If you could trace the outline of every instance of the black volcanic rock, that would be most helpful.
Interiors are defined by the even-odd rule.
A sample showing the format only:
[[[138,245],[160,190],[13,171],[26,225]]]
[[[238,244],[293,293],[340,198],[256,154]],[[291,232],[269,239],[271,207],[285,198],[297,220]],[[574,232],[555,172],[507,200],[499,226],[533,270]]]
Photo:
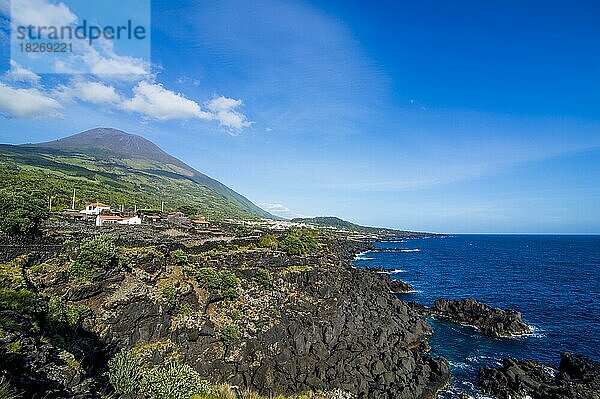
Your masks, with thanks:
[[[393,280],[390,282],[391,290],[392,292],[397,294],[410,293],[415,291],[413,286],[409,284],[399,280]]]
[[[211,250],[192,233],[181,232],[175,238],[159,229],[146,227],[139,229],[114,229],[126,258],[109,269],[93,274],[88,283],[79,284],[64,278],[66,256],[53,257],[34,273],[30,273],[31,284],[47,297],[61,297],[65,306],[87,310],[76,331],[69,330],[68,348],[79,359],[85,345],[98,349],[88,351],[90,364],[83,364],[76,375],[58,360],[70,354],[58,352],[56,361],[45,361],[43,355],[55,353],[32,331],[24,351],[5,356],[0,351],[0,374],[8,372],[9,382],[30,397],[51,388],[56,394],[48,398],[95,397],[100,395],[77,396],[81,391],[97,392],[106,385],[106,359],[120,350],[135,348],[145,353],[145,364],[149,366],[165,365],[174,355],[211,383],[224,383],[250,389],[265,396],[339,390],[361,399],[432,399],[449,380],[450,372],[446,360],[429,356],[427,340],[433,331],[421,315],[390,293],[390,276],[353,268],[351,263],[356,254],[370,248],[365,242],[323,237],[321,252],[308,256],[290,256],[283,252],[260,249]],[[196,271],[209,269],[230,272],[239,282],[235,301],[225,300],[217,288],[204,285]],[[174,248],[185,250],[188,260],[185,265],[173,265],[171,261]],[[268,271],[273,284],[260,284],[257,280],[258,269]],[[226,339],[223,330],[235,324],[238,334],[236,338]],[[92,228],[86,235],[84,229],[71,236],[76,240],[98,232]],[[0,337],[3,348],[16,341],[8,336]],[[170,297],[163,287],[171,287],[176,294]],[[234,317],[232,305],[242,314]],[[71,222],[73,230],[82,224]]]
[[[440,299],[435,301],[434,305],[430,309],[431,314],[437,316],[445,318],[457,323],[470,325],[475,327],[484,334],[494,337],[502,337],[513,336],[532,333],[531,327],[523,321],[521,313],[515,311],[495,308],[471,298],[455,300]]]
[[[527,398],[542,399],[600,399],[600,363],[592,361],[583,356],[569,353],[562,353],[558,372],[547,366],[531,360],[520,361],[513,359],[505,359],[502,366],[498,368],[484,367],[479,370],[479,387],[483,393],[501,399],[523,399]]]

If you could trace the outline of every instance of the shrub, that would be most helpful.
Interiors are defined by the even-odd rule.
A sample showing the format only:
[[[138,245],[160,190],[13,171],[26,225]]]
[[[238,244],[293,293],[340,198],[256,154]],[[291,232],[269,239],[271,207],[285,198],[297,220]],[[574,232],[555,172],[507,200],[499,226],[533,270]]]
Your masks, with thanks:
[[[238,321],[242,319],[243,315],[242,311],[238,309],[235,309],[231,311],[230,316],[232,320]]]
[[[298,232],[289,232],[282,241],[281,245],[282,249],[290,255],[304,255],[316,252],[319,247],[317,242],[314,237],[306,233]]]
[[[253,229],[247,226],[243,225],[244,226],[240,226],[237,228],[235,233],[237,237],[244,237],[252,235],[253,231]]]
[[[272,250],[277,250],[279,247],[279,242],[275,236],[271,234],[267,234],[262,237],[259,241],[259,247],[266,248]]]
[[[11,310],[16,313],[23,314],[33,312],[36,298],[34,293],[25,289],[8,289],[0,288],[0,303],[2,308]]]
[[[239,286],[239,280],[234,273],[228,270],[217,270],[213,268],[200,268],[194,273],[201,286],[208,289],[220,291],[221,295],[228,298],[234,298],[238,296],[237,290]]]
[[[188,399],[194,395],[204,395],[208,393],[209,387],[206,381],[202,380],[198,373],[188,365],[173,364],[166,367],[158,367],[151,370],[143,377],[140,385],[141,389],[149,399]]]
[[[189,305],[188,304],[184,304],[180,306],[178,310],[178,313],[185,316],[186,315],[190,314],[193,312],[193,308]]]
[[[60,299],[54,297],[49,300],[48,305],[47,320],[50,326],[58,329],[60,326],[67,327],[70,329],[79,328],[82,324],[86,317],[90,316],[92,312],[87,306],[81,305],[64,304]]]
[[[177,211],[181,212],[187,216],[192,216],[198,214],[199,210],[195,207],[190,205],[180,205],[177,209]]]
[[[271,273],[267,270],[263,268],[261,268],[257,270],[256,276],[256,280],[258,284],[264,287],[272,287],[273,285],[273,279]]]
[[[161,291],[162,296],[171,304],[175,304],[177,300],[178,292],[175,286],[171,284],[166,284],[162,286]]]
[[[0,231],[12,234],[21,235],[31,235],[38,233],[42,222],[48,218],[50,214],[47,208],[46,201],[42,198],[40,194],[35,194],[9,191],[2,189],[0,191]]]
[[[186,254],[183,250],[179,249],[172,252],[171,255],[172,258],[174,263],[178,265],[183,265],[187,263],[188,259],[187,255]]]
[[[198,269],[195,273],[196,277],[199,282],[204,288],[211,289],[218,289],[221,281],[220,277],[220,273],[214,268],[207,267]]]
[[[230,324],[223,327],[222,327],[220,335],[222,340],[226,342],[227,343],[235,342],[236,341],[240,338],[240,334],[238,326],[234,324]]]
[[[109,381],[118,394],[127,395],[138,392],[139,390],[142,378],[142,374],[141,370],[142,364],[141,360],[130,350],[123,349],[108,361],[108,375]]]
[[[81,282],[89,279],[95,270],[106,270],[118,265],[119,259],[118,250],[114,242],[114,237],[107,235],[103,235],[86,241],[80,246],[75,262],[70,266],[70,274],[75,280]]]

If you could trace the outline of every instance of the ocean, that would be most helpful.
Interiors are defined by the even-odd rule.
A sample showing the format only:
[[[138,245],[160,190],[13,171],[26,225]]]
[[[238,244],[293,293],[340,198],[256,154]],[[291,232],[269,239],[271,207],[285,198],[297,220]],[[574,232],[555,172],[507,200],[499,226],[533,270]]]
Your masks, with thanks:
[[[503,358],[531,359],[558,366],[561,351],[569,351],[585,355],[594,360],[600,360],[600,236],[518,235],[457,235],[441,238],[410,239],[376,243],[379,247],[405,249],[401,252],[370,252],[360,255],[355,262],[356,267],[382,267],[391,272],[391,278],[411,283],[417,292],[398,296],[403,300],[429,305],[439,298],[455,299],[472,297],[493,306],[521,311],[525,321],[535,328],[532,336],[496,339],[483,336],[472,328],[429,318],[435,333],[430,340],[433,355],[445,357],[450,363],[453,375],[452,386],[439,398],[456,398],[459,393],[465,393],[472,397],[480,397],[476,389],[477,371],[482,365],[498,365]]]

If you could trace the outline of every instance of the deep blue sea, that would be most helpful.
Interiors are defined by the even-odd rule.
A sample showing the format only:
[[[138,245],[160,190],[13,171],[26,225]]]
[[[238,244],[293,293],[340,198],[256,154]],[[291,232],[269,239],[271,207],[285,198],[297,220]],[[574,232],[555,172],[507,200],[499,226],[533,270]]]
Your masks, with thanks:
[[[440,355],[449,360],[454,375],[451,389],[440,397],[454,399],[459,391],[477,398],[476,379],[478,367],[487,364],[495,365],[502,359],[509,356],[521,359],[532,359],[558,366],[560,352],[569,351],[583,354],[595,360],[600,360],[600,236],[479,235],[457,235],[443,238],[413,239],[376,243],[383,248],[403,248],[403,252],[371,252],[360,255],[355,262],[356,267],[382,267],[392,272],[390,277],[411,283],[418,292],[399,296],[404,300],[430,305],[438,298],[456,299],[472,297],[494,306],[512,309],[522,312],[525,321],[536,328],[532,336],[496,339],[482,336],[472,328],[430,319],[434,334],[430,341],[433,355]]]

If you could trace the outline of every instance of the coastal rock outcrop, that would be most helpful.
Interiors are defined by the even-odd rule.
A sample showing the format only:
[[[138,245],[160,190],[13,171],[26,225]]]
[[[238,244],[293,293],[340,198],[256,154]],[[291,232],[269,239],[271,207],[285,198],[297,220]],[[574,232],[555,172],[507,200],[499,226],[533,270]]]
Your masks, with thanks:
[[[415,290],[413,286],[412,285],[402,281],[398,280],[392,280],[390,283],[391,291],[396,294],[402,294],[415,292]]]
[[[476,328],[482,333],[494,337],[505,337],[514,336],[532,333],[532,328],[528,324],[524,322],[521,313],[515,311],[492,307],[484,303],[478,301],[472,298],[456,300],[441,299],[435,301],[432,307],[428,310],[430,314],[447,319],[454,322],[462,324],[470,325]]]
[[[479,370],[479,386],[482,392],[499,399],[523,399],[527,398],[542,399],[600,399],[600,363],[590,360],[583,356],[570,353],[562,353],[558,371],[550,367],[531,360],[520,361],[513,359],[505,359],[501,367],[497,368],[484,367]]]

